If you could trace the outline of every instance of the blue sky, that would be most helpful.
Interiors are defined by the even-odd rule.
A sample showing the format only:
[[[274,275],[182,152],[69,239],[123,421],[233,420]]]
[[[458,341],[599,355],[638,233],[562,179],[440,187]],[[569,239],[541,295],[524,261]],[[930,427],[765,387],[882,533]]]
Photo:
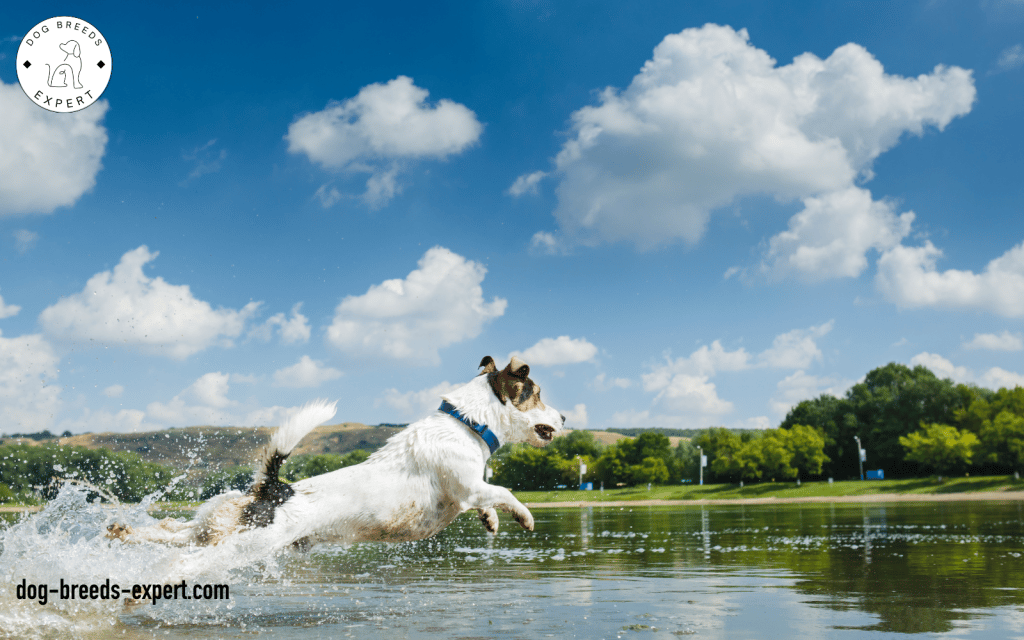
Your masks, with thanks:
[[[436,407],[440,393],[471,378],[483,355],[524,357],[548,400],[580,427],[774,427],[799,400],[844,391],[871,369],[893,361],[930,366],[938,375],[993,388],[1024,383],[1024,162],[1024,2],[944,2],[654,2],[637,4],[512,2],[346,7],[330,4],[123,7],[104,3],[43,3],[5,8],[0,30],[0,431],[129,431],[198,424],[273,425],[297,405],[316,397],[339,399],[339,419],[371,423],[412,421]],[[112,76],[101,101],[76,114],[53,114],[34,105],[18,87],[15,60],[22,37],[34,25],[57,14],[79,17],[102,31],[112,51]]]

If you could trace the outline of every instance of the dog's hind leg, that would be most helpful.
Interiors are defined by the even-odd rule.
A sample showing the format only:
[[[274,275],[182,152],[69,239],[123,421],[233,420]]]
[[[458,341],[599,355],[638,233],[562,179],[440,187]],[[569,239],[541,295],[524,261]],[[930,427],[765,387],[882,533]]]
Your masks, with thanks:
[[[108,526],[106,537],[110,539],[117,539],[127,543],[136,543],[146,541],[167,544],[175,546],[180,546],[190,543],[192,535],[193,523],[184,522],[170,518],[166,518],[155,525],[136,529],[126,524],[114,523]]]

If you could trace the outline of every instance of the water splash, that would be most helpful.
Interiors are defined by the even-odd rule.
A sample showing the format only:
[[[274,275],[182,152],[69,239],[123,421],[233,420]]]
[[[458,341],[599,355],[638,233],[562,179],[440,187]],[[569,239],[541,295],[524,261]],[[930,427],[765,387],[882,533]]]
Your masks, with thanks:
[[[280,575],[274,546],[258,531],[236,536],[227,544],[202,548],[174,548],[152,543],[127,544],[105,538],[107,525],[116,521],[140,528],[157,523],[145,510],[159,496],[148,496],[141,504],[112,506],[88,501],[89,489],[67,483],[41,512],[24,515],[18,522],[0,529],[0,638],[81,638],[102,637],[121,625],[122,617],[131,618],[137,627],[139,615],[157,623],[212,622],[233,607],[233,600],[200,600],[161,602],[161,606],[127,605],[125,599],[62,599],[62,584],[115,585],[129,592],[134,585],[165,584],[172,582],[243,584]]]

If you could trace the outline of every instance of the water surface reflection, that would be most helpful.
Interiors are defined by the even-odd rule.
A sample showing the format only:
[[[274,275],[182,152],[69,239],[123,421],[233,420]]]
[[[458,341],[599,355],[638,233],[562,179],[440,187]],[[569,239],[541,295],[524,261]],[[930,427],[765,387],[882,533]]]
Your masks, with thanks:
[[[703,638],[880,637],[916,633],[946,634],[976,638],[1024,637],[1022,554],[1024,550],[1024,517],[1020,503],[943,503],[534,509],[537,534],[521,532],[504,520],[501,534],[489,537],[474,518],[462,518],[434,540],[391,546],[322,547],[306,555],[290,555],[269,570],[263,565],[234,576],[232,604],[212,606],[167,603],[119,614],[114,627],[122,637],[196,638],[249,637],[254,630],[273,638],[358,637],[570,637],[591,638],[695,636]]]

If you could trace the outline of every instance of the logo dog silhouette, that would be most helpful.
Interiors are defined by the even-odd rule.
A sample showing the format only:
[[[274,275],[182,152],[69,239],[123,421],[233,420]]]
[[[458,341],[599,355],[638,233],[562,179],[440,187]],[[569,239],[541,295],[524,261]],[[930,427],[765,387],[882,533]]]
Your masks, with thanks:
[[[247,492],[232,491],[213,498],[201,507],[190,521],[166,519],[153,526],[135,529],[121,524],[109,525],[107,537],[130,541],[150,541],[176,545],[215,545],[244,530],[265,529],[277,548],[293,545],[304,549],[321,542],[353,543],[367,541],[403,542],[427,538],[439,533],[465,511],[475,509],[488,532],[498,531],[497,508],[508,513],[525,529],[533,531],[534,520],[529,510],[507,489],[484,482],[484,469],[489,456],[503,444],[523,442],[542,448],[564,429],[564,416],[541,400],[540,387],[529,378],[529,366],[515,356],[501,371],[489,355],[479,363],[483,370],[474,380],[443,396],[440,409],[397,433],[363,463],[288,484],[277,477],[287,456],[306,434],[336,415],[336,404],[318,400],[305,406],[274,433]]]
[[[71,73],[72,84],[75,89],[83,89],[80,79],[82,67],[81,48],[78,42],[74,40],[70,40],[59,45],[60,50],[66,54],[63,62],[55,66],[51,72],[49,63],[45,65],[48,71],[48,86],[56,88],[62,88],[67,87],[67,73]],[[61,83],[57,84],[58,76]]]

